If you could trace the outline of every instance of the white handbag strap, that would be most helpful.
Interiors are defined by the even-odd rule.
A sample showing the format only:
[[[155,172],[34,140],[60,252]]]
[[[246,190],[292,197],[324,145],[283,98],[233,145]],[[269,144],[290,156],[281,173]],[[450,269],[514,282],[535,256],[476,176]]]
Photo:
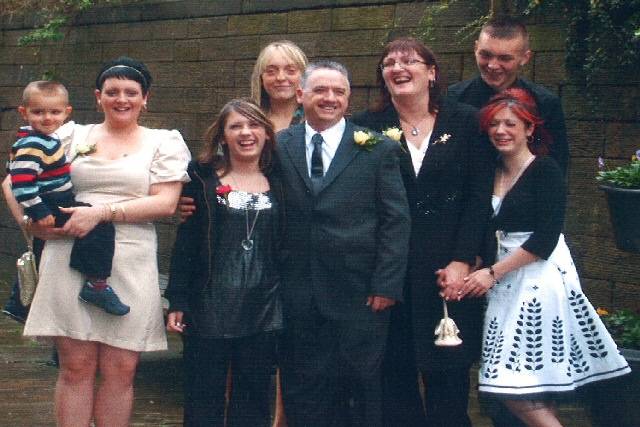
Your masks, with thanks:
[[[21,230],[25,239],[27,245],[28,251],[33,252],[33,235],[27,230],[28,224],[30,220],[28,216],[26,215],[24,216],[23,217],[23,221],[20,227]]]

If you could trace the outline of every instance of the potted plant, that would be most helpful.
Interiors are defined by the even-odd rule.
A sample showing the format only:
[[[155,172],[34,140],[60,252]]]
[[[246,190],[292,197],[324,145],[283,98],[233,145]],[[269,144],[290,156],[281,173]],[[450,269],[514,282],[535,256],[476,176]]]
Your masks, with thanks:
[[[594,427],[608,427],[614,425],[618,427],[636,426],[640,417],[640,368],[640,315],[630,310],[620,310],[609,313],[606,309],[598,308],[597,312],[618,346],[621,354],[624,356],[632,370],[631,374],[599,384],[594,385],[588,394],[592,423]]]
[[[613,229],[617,247],[623,251],[640,253],[640,150],[638,150],[629,164],[605,171],[603,158],[598,159],[600,170],[596,178],[601,183],[600,187],[606,194],[609,207],[610,219]]]

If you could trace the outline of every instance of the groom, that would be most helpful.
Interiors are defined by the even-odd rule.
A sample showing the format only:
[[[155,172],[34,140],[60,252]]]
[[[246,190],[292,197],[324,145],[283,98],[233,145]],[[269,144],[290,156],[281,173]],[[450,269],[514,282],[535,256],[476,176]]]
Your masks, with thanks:
[[[285,409],[289,426],[328,426],[339,395],[345,395],[338,389],[347,384],[355,406],[356,425],[382,426],[380,368],[385,345],[389,318],[388,308],[401,299],[406,263],[410,223],[408,205],[398,166],[399,145],[379,135],[371,134],[374,144],[365,148],[354,143],[354,132],[362,129],[344,120],[350,93],[348,72],[341,64],[327,61],[310,64],[303,75],[297,96],[304,109],[306,122],[286,129],[278,136],[277,157],[283,179],[285,231],[283,237],[282,290],[287,328],[281,372]]]

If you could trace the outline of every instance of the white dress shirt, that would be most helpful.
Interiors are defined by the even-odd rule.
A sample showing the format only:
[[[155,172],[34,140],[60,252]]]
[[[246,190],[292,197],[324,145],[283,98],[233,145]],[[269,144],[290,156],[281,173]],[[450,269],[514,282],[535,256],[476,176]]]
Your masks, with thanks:
[[[411,158],[415,174],[417,176],[421,168],[426,152],[429,147],[429,142],[432,132],[429,132],[426,136],[421,145],[420,148],[415,147],[412,143],[407,142],[407,144]]]
[[[337,124],[321,132],[320,133],[324,141],[322,145],[323,174],[327,174],[326,173],[336,152],[342,138],[346,125],[345,119],[343,117]],[[309,176],[311,176],[311,158],[313,151],[315,145],[311,142],[312,138],[317,132],[305,121],[305,138],[306,158]]]

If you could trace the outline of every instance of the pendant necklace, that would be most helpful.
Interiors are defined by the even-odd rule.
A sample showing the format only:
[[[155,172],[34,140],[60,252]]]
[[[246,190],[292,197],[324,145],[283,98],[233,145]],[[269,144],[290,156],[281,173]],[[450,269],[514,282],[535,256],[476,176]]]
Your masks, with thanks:
[[[519,170],[516,174],[510,181],[507,185],[503,168],[499,168],[499,181],[501,189],[503,192],[503,197],[508,193],[518,180],[530,164],[534,161],[537,156],[533,155],[525,161],[522,165]]]
[[[420,131],[419,127],[420,123],[428,119],[428,116],[419,121],[416,126],[407,121],[400,119],[403,121],[408,125],[411,126],[410,134],[415,137],[416,135],[417,137],[420,133]]]
[[[246,238],[242,240],[241,245],[245,251],[249,251],[253,249],[254,243],[253,239],[251,239],[260,211],[261,210],[256,210],[256,213],[252,223],[251,227],[249,227],[249,215],[248,213],[249,209],[248,200],[245,209],[246,234]]]
[[[260,210],[256,209],[256,213],[253,220],[251,226],[249,226],[249,200],[247,200],[245,204],[245,214],[246,234],[246,238],[241,241],[241,247],[246,251],[251,251],[254,246],[254,242],[252,237],[259,214]],[[238,184],[233,174],[229,174],[229,176],[235,185],[239,190]]]

